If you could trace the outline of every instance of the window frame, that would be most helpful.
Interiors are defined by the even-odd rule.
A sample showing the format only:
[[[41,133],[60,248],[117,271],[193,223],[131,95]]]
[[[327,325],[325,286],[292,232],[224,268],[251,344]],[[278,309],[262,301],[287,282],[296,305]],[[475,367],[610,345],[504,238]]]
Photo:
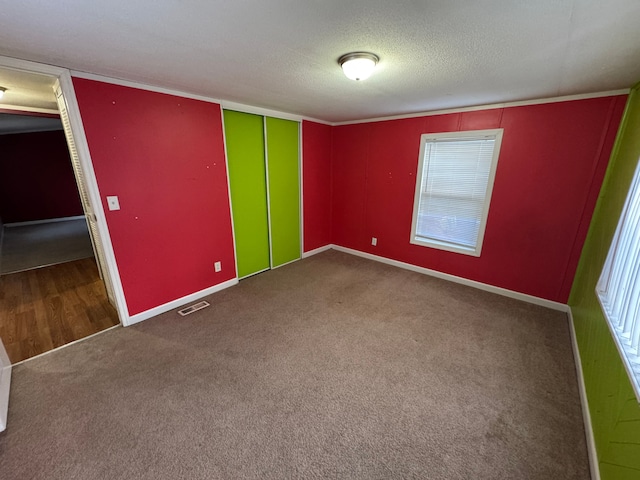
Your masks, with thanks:
[[[481,254],[486,226],[493,190],[501,147],[504,129],[499,127],[498,129],[474,130],[436,133],[426,133],[421,135],[415,190],[410,241],[411,244],[479,257]],[[482,213],[475,247],[470,247],[432,238],[422,237],[417,235],[418,216],[420,204],[424,170],[426,162],[425,155],[426,145],[430,142],[446,140],[464,140],[475,141],[489,138],[494,137],[494,148]]]
[[[632,262],[629,273],[633,276],[633,272],[640,267],[640,245],[633,245],[633,249],[627,248],[624,240],[628,232],[624,226],[633,230],[631,241],[635,244],[640,243],[640,227],[627,220],[630,214],[637,217],[640,200],[640,160],[639,160],[622,209],[606,258],[595,289],[595,293],[608,327],[625,368],[637,400],[640,404],[640,348],[638,353],[634,352],[631,338],[626,338],[620,328],[615,324],[620,322],[615,318],[612,310],[620,300],[620,292],[610,295],[609,290],[610,284],[614,270],[619,263]],[[631,332],[640,327],[640,314],[634,315],[630,309],[626,309],[626,313],[631,317]],[[622,258],[621,250],[628,254]],[[637,309],[640,302],[640,298],[635,304]]]

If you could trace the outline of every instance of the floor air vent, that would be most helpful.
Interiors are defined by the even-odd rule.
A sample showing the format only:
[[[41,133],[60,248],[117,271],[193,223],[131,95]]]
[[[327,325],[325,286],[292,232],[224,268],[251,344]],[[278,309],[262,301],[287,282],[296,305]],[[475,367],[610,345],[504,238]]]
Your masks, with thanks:
[[[185,316],[192,313],[210,306],[209,302],[203,301],[187,307],[183,309],[178,311],[178,312],[181,316]]]

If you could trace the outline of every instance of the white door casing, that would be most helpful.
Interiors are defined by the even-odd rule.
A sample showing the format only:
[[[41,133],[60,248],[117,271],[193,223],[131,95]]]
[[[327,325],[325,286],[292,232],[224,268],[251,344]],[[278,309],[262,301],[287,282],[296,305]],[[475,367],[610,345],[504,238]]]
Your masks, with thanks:
[[[61,69],[62,71],[58,76],[58,83],[68,118],[68,125],[65,129],[69,128],[86,195],[86,200],[89,206],[88,217],[88,223],[92,232],[92,240],[97,253],[96,257],[107,291],[109,299],[116,308],[121,323],[126,327],[131,324],[128,310],[111,240],[95,172],[93,166],[76,96],[69,70]]]
[[[9,393],[10,387],[12,366],[10,362],[1,340],[0,341],[0,432],[5,431],[7,424]]]

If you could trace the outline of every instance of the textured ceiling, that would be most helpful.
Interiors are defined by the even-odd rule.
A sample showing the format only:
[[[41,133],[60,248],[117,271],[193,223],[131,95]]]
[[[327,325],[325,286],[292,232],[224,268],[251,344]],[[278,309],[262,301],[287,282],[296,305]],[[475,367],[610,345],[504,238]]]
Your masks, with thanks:
[[[5,3],[0,11],[0,54],[288,112],[330,121],[341,121],[440,109],[628,88],[640,79],[640,0],[305,0],[136,0],[105,0],[97,3],[84,0],[23,0]],[[372,51],[382,58],[377,71],[365,82],[357,83],[344,78],[336,62],[339,55],[356,50]]]
[[[7,89],[0,102],[0,109],[25,109],[29,110],[36,109],[58,111],[56,98],[53,88],[56,79],[50,76],[34,74],[16,70],[0,68],[0,86]]]

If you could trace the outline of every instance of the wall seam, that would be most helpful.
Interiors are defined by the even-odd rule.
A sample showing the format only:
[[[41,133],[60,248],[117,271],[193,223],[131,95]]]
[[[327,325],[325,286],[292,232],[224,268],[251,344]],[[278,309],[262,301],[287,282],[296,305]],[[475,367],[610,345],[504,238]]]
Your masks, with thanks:
[[[617,102],[616,97],[612,97],[610,103],[605,124],[601,136],[594,158],[590,174],[590,183],[577,227],[569,256],[566,261],[562,281],[556,294],[556,298],[562,301],[560,297],[568,282],[569,268],[572,260],[575,256],[578,243],[578,236],[582,225],[586,222],[587,210],[587,205],[590,193],[594,189],[595,174],[601,161],[603,161],[602,156],[605,143],[611,129],[611,124],[613,120],[613,115]],[[608,165],[611,157],[605,161]],[[593,209],[591,209],[591,217],[593,214]],[[568,301],[568,297],[563,301]],[[602,182],[600,188],[602,188]]]

